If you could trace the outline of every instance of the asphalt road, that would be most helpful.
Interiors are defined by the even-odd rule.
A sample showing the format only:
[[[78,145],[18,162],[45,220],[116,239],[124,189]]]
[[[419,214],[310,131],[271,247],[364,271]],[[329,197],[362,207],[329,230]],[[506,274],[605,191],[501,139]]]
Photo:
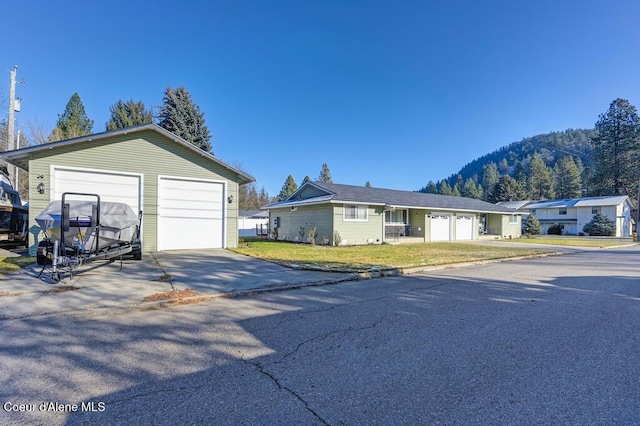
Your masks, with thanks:
[[[114,315],[57,316],[0,321],[0,424],[352,424],[356,425],[397,424],[640,424],[640,283],[639,246],[440,271],[436,273],[371,280],[215,301],[166,309]]]

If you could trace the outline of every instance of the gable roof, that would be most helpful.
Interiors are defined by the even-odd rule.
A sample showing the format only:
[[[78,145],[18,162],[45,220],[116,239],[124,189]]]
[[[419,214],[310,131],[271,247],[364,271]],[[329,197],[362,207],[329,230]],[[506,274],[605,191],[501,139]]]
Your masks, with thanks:
[[[631,207],[631,202],[628,196],[624,195],[620,195],[616,196],[610,196],[588,197],[569,199],[553,200],[533,201],[520,208],[529,209],[561,208],[582,207],[613,206],[616,206],[627,201]]]
[[[320,182],[306,182],[292,195],[283,201],[264,206],[263,209],[268,209],[302,205],[328,203],[349,203],[385,206],[399,208],[420,208],[438,210],[451,210],[471,212],[514,214],[514,210],[472,198],[440,195],[388,189]],[[304,193],[312,193],[307,197]]]
[[[17,150],[8,151],[0,153],[0,156],[8,162],[28,171],[29,159],[31,154],[84,143],[84,142],[102,140],[114,137],[147,131],[153,131],[160,134],[181,145],[197,153],[211,161],[237,174],[240,179],[240,184],[250,183],[256,181],[252,176],[228,164],[209,153],[201,149],[154,123],[147,124],[110,131],[54,142],[22,148]]]

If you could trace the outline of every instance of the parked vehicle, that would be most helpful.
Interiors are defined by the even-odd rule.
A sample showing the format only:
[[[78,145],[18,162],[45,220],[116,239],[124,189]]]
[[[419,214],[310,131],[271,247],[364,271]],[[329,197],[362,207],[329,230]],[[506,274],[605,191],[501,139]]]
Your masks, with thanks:
[[[28,209],[22,203],[18,192],[11,185],[8,178],[0,173],[0,245],[5,246],[27,245],[27,239]]]

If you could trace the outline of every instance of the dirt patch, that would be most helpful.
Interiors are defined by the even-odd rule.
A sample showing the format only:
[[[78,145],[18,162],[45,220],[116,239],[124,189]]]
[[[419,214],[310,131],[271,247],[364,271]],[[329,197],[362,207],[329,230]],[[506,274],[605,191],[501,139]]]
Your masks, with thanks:
[[[25,292],[13,292],[15,293],[7,292],[0,292],[0,297],[5,297],[18,296],[23,294]]]
[[[146,302],[150,301],[171,300],[184,300],[182,299],[193,297],[198,295],[198,292],[188,289],[183,290],[174,290],[163,292],[153,294],[144,298],[143,301]]]
[[[66,286],[62,286],[58,287],[48,290],[43,291],[43,293],[60,293],[69,291],[78,290],[81,288],[77,287],[68,285]]]

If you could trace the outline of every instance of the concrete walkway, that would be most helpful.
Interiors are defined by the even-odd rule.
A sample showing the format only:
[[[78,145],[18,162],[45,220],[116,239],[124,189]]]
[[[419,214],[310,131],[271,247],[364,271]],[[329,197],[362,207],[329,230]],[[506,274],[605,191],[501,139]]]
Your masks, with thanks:
[[[120,271],[120,261],[113,262],[99,261],[87,263],[74,272],[73,277],[65,275],[60,283],[53,284],[48,269],[38,278],[42,267],[35,265],[16,272],[0,274],[0,320],[14,319],[40,315],[70,313],[76,311],[113,311],[131,309],[151,309],[155,307],[181,302],[185,290],[192,290],[186,295],[197,300],[205,300],[217,297],[228,297],[255,292],[341,282],[361,278],[356,274],[295,270],[228,251],[211,249],[161,252],[145,255],[142,261],[125,260]]]

